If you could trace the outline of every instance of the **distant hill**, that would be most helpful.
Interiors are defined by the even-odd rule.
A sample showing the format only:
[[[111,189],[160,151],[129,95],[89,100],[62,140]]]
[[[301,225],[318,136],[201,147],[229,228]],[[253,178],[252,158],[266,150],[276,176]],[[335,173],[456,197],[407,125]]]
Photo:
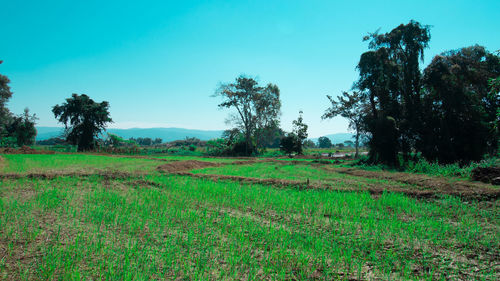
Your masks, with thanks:
[[[136,138],[140,137],[145,138],[147,137],[152,138],[161,138],[164,142],[168,142],[176,140],[181,140],[187,137],[194,137],[203,140],[209,140],[215,138],[221,137],[223,130],[195,130],[180,128],[131,128],[129,129],[108,129],[106,132],[115,134],[126,139],[133,137]],[[63,127],[37,127],[37,135],[36,140],[45,140],[54,137],[60,136],[63,132]]]
[[[350,133],[338,133],[334,134],[324,135],[327,137],[331,140],[333,144],[343,143],[343,142],[348,140],[353,141],[354,141],[353,137],[354,135]],[[311,140],[317,143],[318,139],[319,138],[312,138]]]

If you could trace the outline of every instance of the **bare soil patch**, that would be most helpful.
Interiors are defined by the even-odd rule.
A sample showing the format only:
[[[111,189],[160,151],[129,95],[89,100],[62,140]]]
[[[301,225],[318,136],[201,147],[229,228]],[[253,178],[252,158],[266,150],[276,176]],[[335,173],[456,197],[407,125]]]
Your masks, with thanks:
[[[182,171],[186,171],[196,169],[204,168],[209,167],[220,166],[220,164],[218,163],[207,162],[194,160],[188,160],[186,161],[177,161],[165,164],[158,167],[157,170],[170,173],[174,173]]]
[[[280,179],[270,179],[249,177],[237,176],[226,175],[206,174],[194,174],[190,172],[184,172],[180,171],[178,172],[174,172],[175,175],[188,176],[198,178],[210,179],[214,181],[225,180],[236,181],[244,183],[252,183],[268,185],[276,186],[280,187],[287,186],[292,186],[303,189],[308,189],[306,188],[315,189],[328,189],[332,188],[328,185],[321,185],[309,183],[308,181],[303,181]]]
[[[410,195],[414,195],[418,197],[432,197],[439,194],[445,194],[457,196],[470,199],[491,199],[495,200],[500,198],[500,189],[497,189],[490,185],[482,183],[466,181],[455,181],[453,182],[441,177],[433,177],[425,175],[413,174],[397,172],[375,171],[369,171],[350,168],[336,168],[330,170],[354,176],[369,178],[390,180],[403,183],[415,185],[424,188],[423,190],[398,190],[398,188],[389,188],[390,191],[406,193]]]
[[[0,153],[5,154],[53,154],[56,152],[52,151],[46,151],[38,150],[31,148],[27,146],[23,146],[17,149],[13,148],[6,147],[8,148],[0,148]]]
[[[160,166],[156,169],[161,172],[174,173],[188,171],[196,169],[200,169],[208,167],[218,167],[228,165],[245,165],[255,163],[259,161],[237,161],[225,163],[217,163],[204,161],[192,160],[187,160],[185,161],[174,161]]]
[[[489,183],[497,185],[500,185],[500,167],[489,167],[481,168],[483,167],[478,167],[472,170],[472,179],[478,181],[484,182],[485,183]]]

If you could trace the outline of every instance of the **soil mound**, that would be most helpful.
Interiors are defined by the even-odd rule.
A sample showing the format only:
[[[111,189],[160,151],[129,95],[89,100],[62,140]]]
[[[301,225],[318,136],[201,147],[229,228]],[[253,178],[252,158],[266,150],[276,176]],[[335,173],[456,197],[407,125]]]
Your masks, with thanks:
[[[0,148],[0,153],[5,154],[53,154],[56,152],[52,151],[43,151],[34,149],[27,146],[23,146],[17,149],[8,147],[4,148]]]
[[[478,167],[472,170],[472,179],[478,181],[489,183],[496,185],[500,185],[500,167],[486,167],[484,168]]]
[[[194,160],[188,160],[186,161],[177,161],[169,163],[162,165],[157,168],[160,171],[168,172],[169,173],[173,173],[177,172],[203,168],[208,167],[220,166],[220,164],[216,163],[207,162]]]

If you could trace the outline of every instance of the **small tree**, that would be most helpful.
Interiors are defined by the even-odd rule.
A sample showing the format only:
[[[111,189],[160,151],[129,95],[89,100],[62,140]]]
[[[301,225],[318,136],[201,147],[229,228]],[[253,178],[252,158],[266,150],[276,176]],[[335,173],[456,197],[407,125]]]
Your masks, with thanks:
[[[303,112],[299,110],[299,115],[298,119],[293,121],[293,125],[294,127],[293,132],[297,135],[298,141],[298,146],[299,148],[297,152],[302,155],[304,142],[307,139],[308,135],[307,131],[308,127],[308,125],[303,122]]]
[[[308,133],[307,134],[308,125],[303,122],[302,111],[300,111],[298,119],[293,121],[293,132],[286,134],[286,136],[281,139],[280,144],[280,150],[284,152],[289,154],[295,152],[298,154],[303,154],[303,149],[305,140],[307,139]]]
[[[25,108],[24,113],[21,115],[14,117],[11,124],[10,124],[8,129],[9,135],[15,138],[18,146],[28,145],[32,145],[35,143],[35,139],[37,132],[35,125],[37,119],[36,114],[30,115],[28,108]]]
[[[332,147],[332,143],[330,139],[328,137],[324,136],[323,136],[318,139],[318,146],[321,148],[330,148]]]
[[[358,157],[359,153],[359,145],[361,133],[362,131],[363,119],[367,109],[367,105],[363,102],[361,94],[358,92],[354,92],[351,94],[343,91],[342,96],[338,96],[338,101],[328,95],[327,97],[331,103],[331,107],[326,110],[321,119],[329,119],[335,117],[339,115],[349,120],[349,128],[355,131],[355,141],[354,143],[356,151],[355,153],[355,157]]]
[[[280,151],[281,151],[287,154],[291,154],[291,153],[300,151],[301,147],[299,144],[299,141],[297,135],[293,133],[288,133],[283,137],[281,138],[280,143]]]
[[[71,98],[66,99],[66,102],[61,105],[55,105],[52,110],[56,118],[60,123],[64,123],[66,130],[66,137],[67,141],[78,146],[78,151],[83,151],[90,150],[95,148],[95,140],[98,136],[112,120],[109,116],[109,103],[105,101],[98,103],[95,102],[85,94],[79,95],[73,93]]]

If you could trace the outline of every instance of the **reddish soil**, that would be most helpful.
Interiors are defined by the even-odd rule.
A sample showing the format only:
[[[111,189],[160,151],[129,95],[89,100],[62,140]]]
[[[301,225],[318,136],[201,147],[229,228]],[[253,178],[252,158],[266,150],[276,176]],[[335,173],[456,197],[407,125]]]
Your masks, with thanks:
[[[302,189],[331,189],[330,185],[324,185],[312,184],[306,181],[289,180],[281,179],[268,179],[248,177],[236,176],[225,175],[203,174],[195,174],[188,172],[177,171],[179,172],[172,173],[176,175],[187,176],[197,178],[201,178],[210,179],[215,181],[224,180],[236,181],[244,183],[252,183],[269,185],[281,187],[286,186],[291,186],[296,187]]]
[[[0,153],[3,154],[53,154],[56,152],[52,151],[45,151],[33,149],[27,146],[23,146],[17,149],[13,148],[0,148]]]
[[[167,163],[158,167],[157,170],[170,173],[174,173],[177,172],[190,170],[203,168],[208,167],[220,166],[222,164],[216,163],[208,162],[193,160],[188,160],[186,161],[176,161],[169,163]]]
[[[384,179],[414,185],[421,187],[424,190],[401,190],[397,188],[389,188],[390,191],[406,193],[411,193],[419,197],[431,197],[440,194],[447,194],[472,199],[493,199],[495,200],[500,198],[500,190],[490,185],[476,182],[464,181],[456,181],[452,182],[445,178],[439,177],[433,177],[424,175],[404,173],[380,171],[369,171],[350,168],[338,168],[333,171],[355,176],[367,178]]]

